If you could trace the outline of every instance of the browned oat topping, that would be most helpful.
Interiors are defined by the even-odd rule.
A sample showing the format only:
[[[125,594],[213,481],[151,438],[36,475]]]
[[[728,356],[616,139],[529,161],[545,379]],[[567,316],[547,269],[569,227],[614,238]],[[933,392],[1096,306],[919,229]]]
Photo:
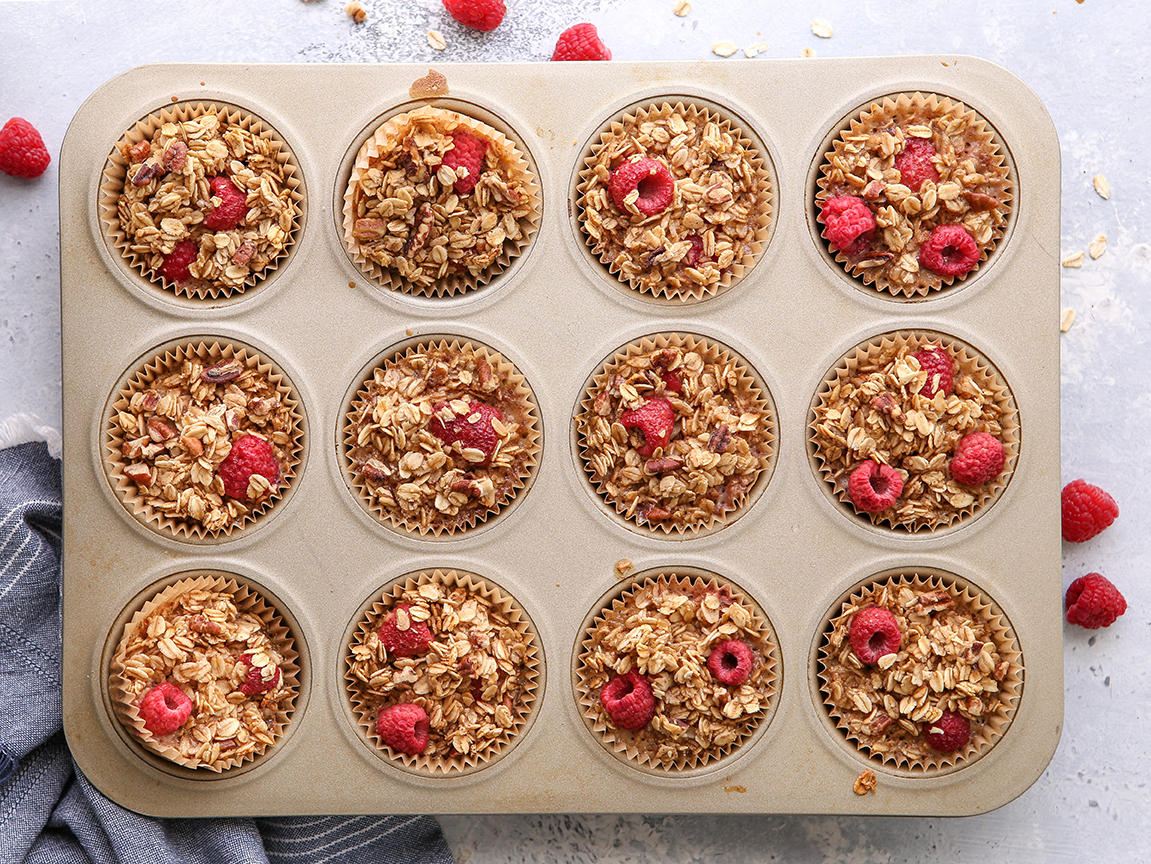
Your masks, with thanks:
[[[876,240],[850,252],[832,250],[850,273],[896,295],[922,295],[952,283],[953,277],[943,277],[919,265],[919,249],[937,225],[958,224],[969,230],[984,260],[1004,232],[1012,190],[1007,169],[983,119],[961,104],[933,96],[914,95],[873,105],[844,131],[822,165],[817,203],[843,195],[857,197],[866,203],[877,223]],[[904,184],[894,161],[912,137],[929,140],[938,154],[932,159],[939,176],[938,182],[926,178],[916,192]]]
[[[537,664],[535,640],[509,599],[458,582],[454,570],[442,575],[437,570],[427,582],[385,596],[359,628],[350,649],[348,678],[362,723],[374,731],[379,708],[411,701],[424,709],[430,721],[429,744],[420,757],[434,760],[432,766],[446,770],[448,763],[462,764],[459,760],[484,761],[498,754],[523,725],[533,706]],[[393,658],[381,641],[378,629],[389,612],[404,605],[410,622],[426,624],[432,641],[423,655]]]
[[[173,119],[158,125],[150,137],[130,145],[126,139],[118,145],[128,166],[116,204],[118,223],[126,238],[126,254],[140,262],[145,275],[179,293],[200,297],[226,295],[244,290],[287,253],[300,211],[291,186],[292,169],[283,160],[280,143],[251,130],[248,125],[212,110],[186,120]],[[247,215],[231,230],[210,230],[201,223],[217,204],[208,181],[222,175],[246,195]],[[189,239],[196,244],[198,254],[189,267],[190,277],[177,284],[161,280],[160,267],[178,243]]]
[[[751,735],[767,715],[776,692],[774,636],[758,612],[727,586],[670,575],[644,581],[599,613],[584,643],[579,670],[579,686],[596,727],[614,739],[626,741],[630,759],[640,755],[664,768],[694,767],[724,755]],[[634,669],[646,677],[656,699],[656,714],[638,733],[614,728],[598,697],[610,679]],[[707,665],[710,650],[729,640],[743,640],[755,656],[749,679],[739,687],[724,685],[712,676]]]
[[[580,222],[594,253],[623,281],[640,291],[686,299],[712,293],[751,266],[766,240],[771,208],[771,190],[762,158],[747,138],[729,122],[699,107],[667,104],[642,109],[619,120],[593,149],[580,176]],[[676,183],[671,204],[660,213],[648,217],[633,207],[626,214],[615,207],[608,189],[611,174],[622,162],[645,157],[662,162]]]
[[[955,444],[967,434],[985,431],[1009,446],[1004,424],[1012,412],[1001,388],[997,388],[991,372],[973,363],[958,363],[954,346],[927,337],[884,341],[878,350],[862,352],[857,366],[850,373],[843,368],[814,410],[815,418],[810,428],[824,475],[842,501],[851,502],[847,489],[851,472],[868,459],[894,467],[903,479],[903,491],[893,506],[870,517],[874,523],[917,530],[948,524],[979,506],[994,491],[986,487],[974,490],[952,480],[947,470]],[[939,391],[931,399],[919,394],[929,375],[919,367],[916,351],[939,348],[953,358],[954,390],[949,396]]]
[[[751,486],[768,465],[774,433],[773,413],[744,368],[725,352],[692,339],[659,339],[622,352],[594,379],[577,420],[586,470],[601,493],[625,518],[667,531],[701,528],[744,505]],[[665,399],[674,413],[674,429],[667,446],[652,449],[641,429],[624,425],[625,413],[655,399]]]
[[[1010,649],[1010,637],[997,633],[990,622],[976,611],[977,606],[954,587],[903,582],[875,584],[854,596],[832,622],[824,645],[819,674],[829,710],[844,731],[864,749],[881,758],[918,765],[937,762],[947,755],[933,750],[924,740],[923,729],[949,711],[959,713],[971,723],[971,745],[957,754],[961,759],[972,754],[979,741],[995,738],[994,724],[1013,709],[1011,678],[1019,673],[1005,651]],[[893,613],[902,635],[898,653],[883,656],[875,666],[864,666],[852,652],[849,636],[851,621],[857,611],[873,605]]]
[[[371,506],[403,527],[437,531],[464,528],[500,509],[513,498],[530,471],[538,453],[535,410],[528,387],[508,362],[495,354],[454,343],[425,344],[383,363],[357,393],[347,424],[348,457],[353,472]],[[448,443],[433,434],[435,418],[452,423],[489,425],[493,449],[488,452],[460,441]],[[500,417],[491,416],[490,407],[498,410]]]

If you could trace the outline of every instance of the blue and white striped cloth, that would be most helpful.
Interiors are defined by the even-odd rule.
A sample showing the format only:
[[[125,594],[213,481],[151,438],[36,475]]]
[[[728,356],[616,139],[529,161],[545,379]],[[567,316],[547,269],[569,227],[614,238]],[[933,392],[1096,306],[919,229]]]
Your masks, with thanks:
[[[257,861],[278,864],[417,862],[421,864],[453,864],[438,823],[429,816],[158,819],[142,816],[114,804],[93,787],[76,768],[63,735],[61,711],[61,619],[60,615],[62,511],[60,463],[49,455],[43,442],[0,449],[0,862],[132,864],[238,864]]]

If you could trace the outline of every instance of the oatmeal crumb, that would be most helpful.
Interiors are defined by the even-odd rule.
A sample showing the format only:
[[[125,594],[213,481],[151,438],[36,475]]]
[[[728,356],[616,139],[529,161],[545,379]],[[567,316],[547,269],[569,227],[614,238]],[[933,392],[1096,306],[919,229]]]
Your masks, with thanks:
[[[736,53],[738,48],[735,44],[729,41],[721,41],[714,44],[712,48],[713,53],[721,57],[729,57]]]
[[[1093,185],[1096,192],[1104,199],[1108,199],[1110,195],[1110,187],[1106,178],[1101,174],[1096,174],[1093,178]]]
[[[1069,254],[1062,259],[1061,264],[1063,268],[1082,268],[1085,257],[1085,253],[1082,250]]]
[[[1060,327],[1060,332],[1067,332],[1072,326],[1076,316],[1076,311],[1072,308],[1065,308],[1061,314]]]
[[[685,17],[691,10],[691,4],[685,0],[677,0],[673,10],[675,15],[679,17]]]
[[[760,42],[747,47],[744,50],[745,55],[749,58],[753,58],[759,54],[763,53],[770,47],[765,43]]]
[[[872,770],[868,769],[861,773],[856,779],[853,787],[855,794],[862,795],[875,792],[877,785],[877,778],[875,774]]]
[[[811,24],[811,30],[814,35],[821,38],[828,39],[833,36],[833,29],[830,23],[823,19],[814,19]]]
[[[805,48],[800,52],[800,56],[806,58],[813,58],[817,56],[816,51],[812,48]]]
[[[625,578],[633,572],[634,568],[633,562],[625,557],[616,562],[614,568],[614,572],[617,579],[621,579]]]
[[[367,11],[359,1],[356,0],[345,7],[345,11],[350,18],[357,24],[362,23],[367,17]]]
[[[1091,243],[1089,249],[1089,253],[1092,260],[1098,259],[1105,253],[1107,246],[1107,239],[1105,235],[1099,234]]]
[[[440,51],[444,50],[447,46],[446,39],[440,31],[432,29],[428,32],[427,37],[428,44],[434,49]]]

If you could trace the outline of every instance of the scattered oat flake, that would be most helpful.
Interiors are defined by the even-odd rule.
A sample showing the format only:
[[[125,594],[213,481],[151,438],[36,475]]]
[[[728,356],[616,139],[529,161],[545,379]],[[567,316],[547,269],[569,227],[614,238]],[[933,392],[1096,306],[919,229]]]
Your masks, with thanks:
[[[833,29],[830,23],[822,19],[814,19],[811,24],[811,32],[818,37],[827,39],[833,37]]]
[[[714,44],[711,50],[717,55],[723,57],[729,57],[736,53],[738,48],[734,43],[726,41],[722,41]]]
[[[1104,199],[1108,199],[1110,195],[1110,186],[1106,178],[1102,174],[1098,174],[1093,177],[1093,185],[1096,192]]]
[[[1090,243],[1089,252],[1091,259],[1095,260],[1102,256],[1106,252],[1107,244],[1107,239],[1105,235],[1099,235]]]
[[[346,13],[356,24],[361,23],[367,18],[367,11],[359,1],[355,0],[344,8]]]
[[[752,58],[763,52],[767,51],[769,46],[765,43],[756,43],[744,49],[744,53],[748,58]]]
[[[1063,258],[1061,263],[1064,268],[1081,268],[1085,258],[1085,254],[1082,250],[1077,252],[1072,253]]]
[[[800,55],[801,57],[810,58],[816,57],[816,51],[812,48],[805,48],[801,50]]]
[[[441,32],[433,29],[428,32],[427,39],[429,45],[436,50],[444,50],[447,44],[445,38]]]
[[[869,792],[875,792],[877,785],[877,778],[873,770],[867,769],[860,774],[856,779],[853,788],[856,795],[863,795]]]
[[[1072,308],[1067,308],[1062,311],[1060,322],[1060,332],[1067,332],[1073,324],[1076,316],[1076,311]]]
[[[691,4],[686,0],[677,0],[673,10],[675,15],[679,17],[685,17],[691,10]]]

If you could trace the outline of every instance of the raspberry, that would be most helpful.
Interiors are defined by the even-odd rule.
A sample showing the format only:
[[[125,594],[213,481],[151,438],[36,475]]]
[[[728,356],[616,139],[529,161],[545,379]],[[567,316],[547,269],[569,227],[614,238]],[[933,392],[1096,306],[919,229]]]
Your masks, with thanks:
[[[704,246],[702,238],[697,234],[693,233],[684,238],[692,244],[681,262],[681,267],[696,267],[702,255]]]
[[[410,657],[424,655],[432,642],[432,636],[425,622],[415,622],[410,616],[410,604],[402,604],[385,618],[379,629],[379,639],[392,657]],[[402,630],[399,612],[403,611],[403,619],[408,623]]]
[[[638,429],[643,435],[644,443],[636,449],[641,456],[650,457],[657,448],[666,447],[670,442],[675,422],[675,412],[670,402],[662,397],[653,397],[636,408],[625,410],[620,417],[621,424],[627,429]]]
[[[1061,492],[1062,522],[1062,539],[1072,542],[1084,542],[1094,537],[1112,524],[1119,514],[1119,509],[1115,501],[1107,492],[1081,479],[1077,479],[1066,485]]]
[[[395,704],[381,708],[377,717],[376,730],[381,739],[395,751],[410,755],[417,755],[427,747],[430,727],[428,715],[422,706],[410,702]]]
[[[488,465],[494,453],[499,438],[492,424],[492,420],[502,420],[503,414],[494,406],[473,400],[468,404],[468,414],[456,414],[450,402],[438,402],[433,407],[433,415],[430,425],[430,431],[447,446],[459,442],[462,448],[471,448],[482,451],[484,455],[483,460],[468,463],[479,467]]]
[[[888,465],[868,460],[855,468],[850,476],[848,488],[849,494],[856,507],[868,513],[878,513],[895,504],[903,490],[903,480],[898,471]]]
[[[930,180],[937,183],[940,177],[932,159],[937,152],[929,140],[921,138],[910,138],[906,142],[903,150],[894,157],[894,167],[900,171],[901,183],[915,192],[919,191],[923,181]]]
[[[281,673],[278,666],[270,665],[259,667],[252,665],[252,654],[244,654],[239,657],[237,663],[247,668],[245,680],[239,687],[239,691],[248,695],[255,695],[269,692],[279,685],[281,678]],[[265,676],[265,670],[272,670]]]
[[[924,739],[935,750],[941,752],[953,752],[963,747],[968,743],[970,736],[970,723],[966,718],[955,712],[945,710],[939,719],[924,726]]]
[[[872,241],[878,228],[874,217],[867,205],[861,198],[843,195],[828,199],[822,204],[821,215],[825,226],[824,235],[833,249],[849,254],[857,254]]]
[[[980,486],[996,477],[1002,472],[1005,461],[1005,451],[1000,441],[988,433],[977,432],[966,435],[956,444],[950,465],[951,478],[966,486],[973,487]]]
[[[1117,618],[1125,613],[1127,606],[1125,599],[1115,586],[1105,577],[1098,573],[1090,573],[1073,581],[1069,587],[1065,599],[1066,620],[1070,623],[1077,624],[1088,629],[1097,629],[1110,626]]]
[[[853,617],[849,631],[849,638],[852,650],[856,657],[865,664],[876,664],[881,657],[898,652],[901,640],[901,633],[897,621],[890,611],[874,606],[870,606],[859,610]]]
[[[666,166],[657,160],[645,158],[634,161],[624,161],[612,171],[609,181],[609,193],[616,208],[625,213],[630,212],[625,205],[625,199],[634,190],[638,190],[638,197],[634,203],[635,208],[646,216],[653,216],[666,210],[673,198],[675,183]]]
[[[650,683],[634,668],[625,674],[614,677],[601,689],[600,700],[613,725],[627,730],[634,731],[644,728],[654,715],[656,706],[655,699]]]
[[[257,435],[249,434],[233,442],[231,450],[226,458],[220,463],[218,474],[223,481],[226,495],[241,500],[247,500],[251,476],[259,474],[269,483],[269,490],[275,489],[280,479],[280,467],[267,440]],[[263,497],[264,492],[256,498]]]
[[[466,176],[457,179],[453,187],[458,196],[471,193],[482,173],[487,146],[487,142],[465,130],[458,130],[450,135],[454,146],[443,155],[443,164],[454,170],[462,165],[467,171]]]
[[[502,21],[506,13],[505,0],[443,0],[443,4],[453,19],[467,27],[478,31],[487,32],[495,29]]]
[[[740,686],[749,679],[754,658],[751,648],[742,640],[729,640],[719,644],[713,648],[708,658],[707,665],[712,675],[722,683],[733,686]]]
[[[953,373],[951,357],[946,350],[940,347],[919,350],[913,355],[919,363],[921,369],[927,373],[927,380],[917,393],[926,398],[933,398],[937,392],[941,392],[948,397],[953,391]]]
[[[164,682],[148,690],[139,703],[138,714],[143,720],[146,729],[154,735],[166,735],[180,728],[188,719],[192,712],[193,704],[190,698],[178,687],[168,682]]]
[[[220,204],[205,216],[202,223],[204,227],[214,231],[226,231],[234,229],[247,216],[246,194],[242,192],[227,177],[217,176],[210,179],[209,184],[213,196],[220,198]]]
[[[599,38],[595,26],[589,23],[580,23],[564,31],[559,37],[551,61],[590,61],[611,59],[611,52]]]
[[[161,276],[166,280],[173,283],[179,283],[190,277],[189,266],[198,256],[198,248],[193,240],[182,240],[176,244],[172,252],[165,256],[159,271]]]
[[[955,224],[936,225],[929,237],[921,246],[919,260],[920,265],[941,276],[964,276],[978,263],[980,253],[976,242],[970,233],[963,226]]]
[[[22,118],[14,117],[7,121],[0,133],[0,170],[11,176],[26,178],[35,178],[43,174],[50,162],[50,156],[38,131],[27,121]]]

